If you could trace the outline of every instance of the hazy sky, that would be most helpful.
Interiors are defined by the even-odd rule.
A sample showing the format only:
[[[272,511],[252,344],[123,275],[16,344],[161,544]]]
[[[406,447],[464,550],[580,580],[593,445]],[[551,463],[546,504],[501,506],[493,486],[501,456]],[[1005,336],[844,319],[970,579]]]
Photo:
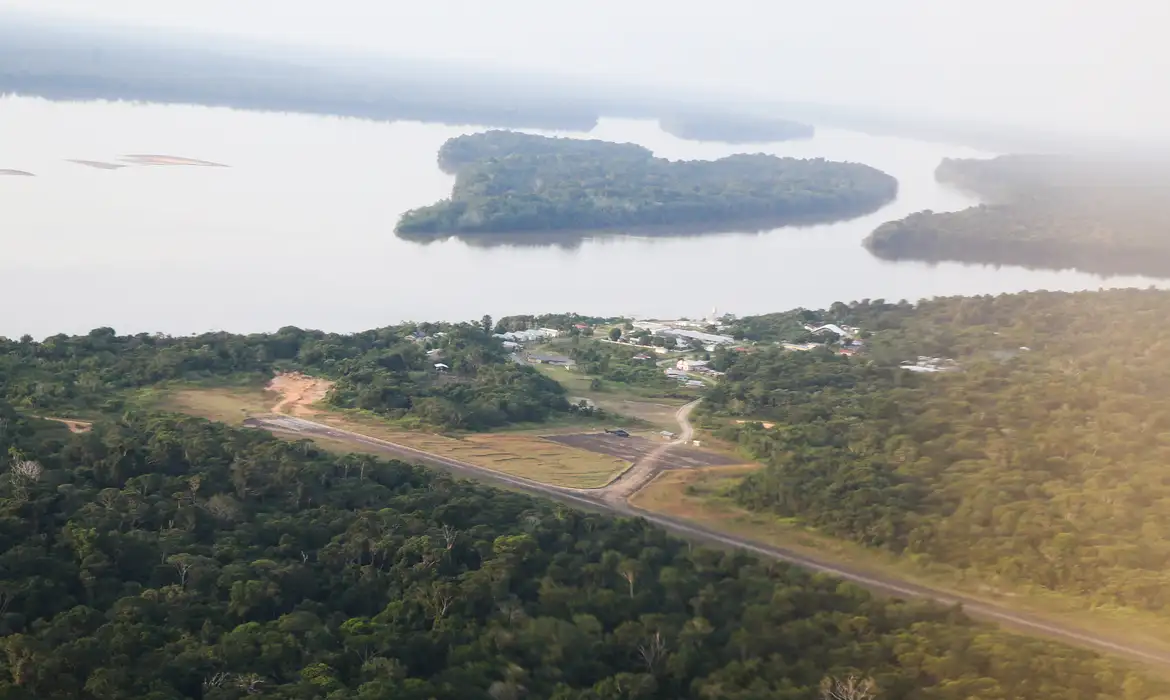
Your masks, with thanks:
[[[465,59],[484,65],[609,76],[628,82],[648,81],[764,94],[772,97],[887,108],[903,112],[1035,125],[1056,123],[1063,129],[1105,129],[1170,137],[1170,100],[1166,88],[1170,65],[1170,45],[1163,39],[1170,24],[1170,0],[718,0],[205,0],[0,0],[0,6],[133,25],[164,26],[237,33],[296,43],[342,46],[420,56]]]

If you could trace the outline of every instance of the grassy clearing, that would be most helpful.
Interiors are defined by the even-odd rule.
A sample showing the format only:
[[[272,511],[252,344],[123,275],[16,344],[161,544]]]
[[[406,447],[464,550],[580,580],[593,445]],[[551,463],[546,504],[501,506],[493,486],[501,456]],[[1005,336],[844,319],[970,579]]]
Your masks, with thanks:
[[[140,394],[138,400],[154,408],[200,416],[212,420],[237,425],[250,416],[269,413],[280,398],[278,394],[266,390],[261,386],[245,386],[241,387],[195,388],[161,388],[148,390]]]
[[[405,430],[400,426],[372,415],[351,411],[315,409],[310,419],[336,427],[466,462],[489,469],[554,485],[577,488],[597,488],[605,485],[629,468],[630,462],[550,442],[533,433],[502,433],[449,436]],[[140,399],[157,408],[185,413],[231,424],[239,424],[251,416],[269,414],[280,397],[258,386],[204,388],[174,387],[145,394]],[[318,440],[324,449],[347,452],[352,451],[379,454],[375,449],[338,440]]]
[[[760,465],[746,465],[665,472],[631,499],[632,504],[645,510],[683,518],[718,530],[816,557],[828,563],[836,563],[876,575],[894,577],[944,592],[959,594],[1063,625],[1078,628],[1164,652],[1170,652],[1170,620],[1154,613],[1106,606],[1092,606],[1087,600],[1039,589],[996,587],[974,575],[939,566],[927,568],[905,557],[870,549],[820,533],[793,520],[747,510],[736,505],[726,493]]]
[[[662,390],[627,385],[603,381],[601,390],[591,389],[592,378],[568,368],[545,365],[537,365],[537,370],[563,385],[572,399],[585,398],[611,415],[619,416],[628,426],[667,429],[678,427],[674,414],[689,399],[662,398]]]
[[[395,441],[414,448],[446,456],[497,471],[554,485],[577,488],[597,488],[605,485],[629,468],[630,463],[619,459],[553,443],[532,435],[490,434],[469,435],[458,438],[413,433],[398,436]]]

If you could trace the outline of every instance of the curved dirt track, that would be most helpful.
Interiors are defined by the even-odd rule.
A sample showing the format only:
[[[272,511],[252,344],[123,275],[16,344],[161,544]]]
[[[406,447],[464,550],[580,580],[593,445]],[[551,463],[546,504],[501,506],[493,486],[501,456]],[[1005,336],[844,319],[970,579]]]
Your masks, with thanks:
[[[549,498],[592,511],[607,511],[631,517],[640,517],[680,536],[718,546],[732,547],[843,579],[883,595],[924,598],[945,605],[960,605],[971,616],[998,623],[1019,632],[1053,638],[1070,644],[1124,657],[1140,662],[1170,668],[1170,654],[1144,648],[1115,639],[1018,613],[994,604],[896,579],[877,575],[846,565],[820,559],[784,548],[759,543],[680,519],[643,510],[629,504],[628,498],[652,480],[659,472],[657,465],[669,451],[690,441],[694,433],[688,417],[700,401],[695,401],[680,408],[676,415],[680,430],[679,439],[660,447],[606,487],[592,490],[558,487],[482,468],[475,465],[391,442],[288,415],[251,418],[244,425],[310,438],[316,435],[371,447],[392,457],[424,463],[460,475]]]
[[[646,485],[659,473],[661,458],[674,448],[689,443],[693,436],[693,428],[689,421],[689,415],[701,401],[696,400],[679,408],[675,415],[680,428],[679,438],[659,447],[645,457],[639,460],[612,482],[603,488],[592,491],[608,502],[626,504],[629,498]]]

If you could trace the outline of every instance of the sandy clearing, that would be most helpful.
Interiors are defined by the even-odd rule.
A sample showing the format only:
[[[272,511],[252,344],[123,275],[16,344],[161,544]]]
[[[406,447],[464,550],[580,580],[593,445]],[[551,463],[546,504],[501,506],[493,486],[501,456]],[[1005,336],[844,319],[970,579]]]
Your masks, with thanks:
[[[313,404],[323,401],[334,383],[325,379],[310,377],[299,372],[277,374],[267,385],[267,389],[280,395],[281,399],[272,408],[273,413],[288,413],[294,415],[315,415],[316,411],[311,408]]]
[[[738,424],[756,423],[760,423],[764,429],[771,429],[775,427],[774,423],[762,421],[736,420],[735,422]]]
[[[92,428],[92,423],[88,421],[83,421],[71,419],[57,418],[45,416],[35,416],[38,418],[61,423],[67,426],[70,432],[75,433],[84,433],[89,432]]]
[[[107,170],[115,170],[130,167],[124,164],[111,163],[103,161],[96,161],[80,159],[65,159],[69,162],[76,164],[85,166],[96,169]]]
[[[122,156],[119,160],[142,165],[185,166],[212,167],[229,167],[224,164],[208,161],[166,155],[154,154],[133,154]]]

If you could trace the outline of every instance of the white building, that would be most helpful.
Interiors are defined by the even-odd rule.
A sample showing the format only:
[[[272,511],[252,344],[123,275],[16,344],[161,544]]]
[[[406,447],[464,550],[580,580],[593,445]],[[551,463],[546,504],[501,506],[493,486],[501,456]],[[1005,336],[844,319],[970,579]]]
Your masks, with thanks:
[[[696,371],[705,368],[709,365],[709,361],[703,360],[693,360],[681,359],[676,362],[676,369],[686,372]]]
[[[829,323],[819,327],[809,324],[805,324],[805,329],[814,334],[821,334],[826,331],[830,331],[841,337],[852,338],[859,332],[859,329],[851,326],[841,326]]]
[[[737,342],[735,339],[729,336],[719,335],[698,331],[673,328],[665,328],[654,331],[655,335],[679,339],[696,340],[705,345],[731,345]]]
[[[494,334],[495,337],[505,341],[516,343],[529,343],[552,339],[560,336],[561,332],[555,329],[539,328],[498,334]]]

